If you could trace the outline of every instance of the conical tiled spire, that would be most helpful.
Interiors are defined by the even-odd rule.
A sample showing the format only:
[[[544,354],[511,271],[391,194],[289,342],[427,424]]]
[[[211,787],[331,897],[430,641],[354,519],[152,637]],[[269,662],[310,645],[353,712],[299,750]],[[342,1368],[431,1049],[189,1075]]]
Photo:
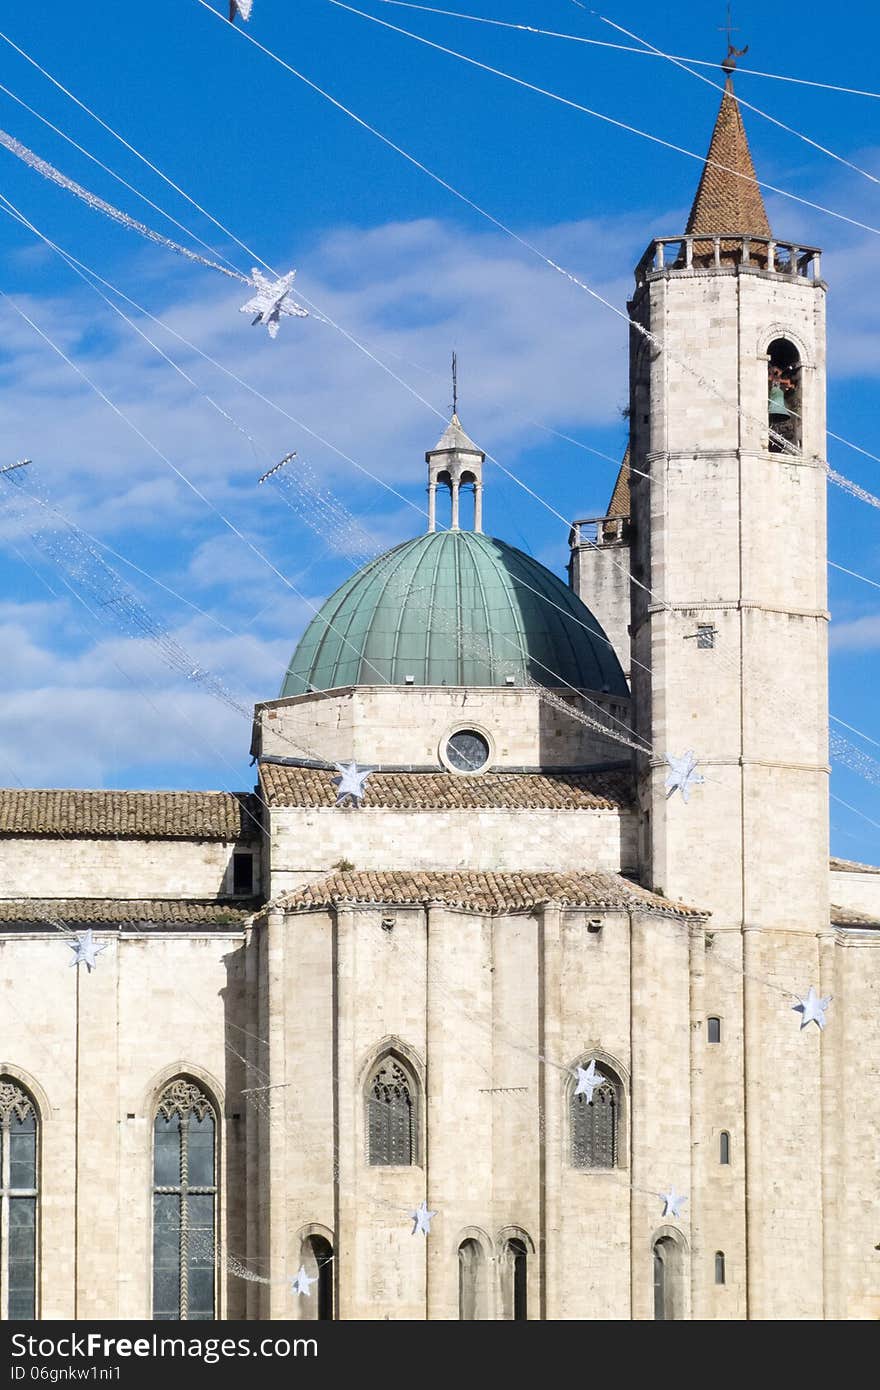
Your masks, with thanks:
[[[607,510],[607,517],[629,517],[631,504],[630,493],[630,446],[628,442],[626,448],[612,494]]]
[[[770,238],[772,234],[754,168],[740,109],[734,93],[732,78],[728,76],[704,168],[687,224],[686,233],[736,233],[758,237]]]

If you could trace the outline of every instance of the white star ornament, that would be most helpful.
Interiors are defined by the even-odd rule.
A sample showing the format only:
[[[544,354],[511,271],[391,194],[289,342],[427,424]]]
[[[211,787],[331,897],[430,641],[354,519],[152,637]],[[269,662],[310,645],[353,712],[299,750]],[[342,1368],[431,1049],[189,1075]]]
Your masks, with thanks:
[[[96,967],[96,955],[107,949],[107,942],[97,945],[94,940],[92,929],[87,929],[86,931],[77,933],[75,941],[66,941],[67,946],[76,953],[70,963],[71,967],[85,964],[89,973]]]
[[[365,795],[366,781],[371,774],[371,768],[359,768],[356,762],[352,761],[347,763],[336,763],[335,767],[340,775],[332,779],[337,788],[336,806],[342,806],[349,797],[355,805],[359,806]]]
[[[241,306],[240,312],[254,314],[252,327],[261,323],[265,325],[272,340],[277,336],[281,317],[285,316],[308,317],[308,312],[289,298],[296,272],[292,269],[284,276],[273,282],[266,277],[255,267],[252,272],[252,279],[257,288],[257,293]]]
[[[420,1231],[426,1238],[430,1233],[430,1222],[437,1212],[428,1210],[426,1203],[423,1199],[418,1208],[410,1214],[414,1224],[411,1234],[415,1234]]]
[[[310,1286],[318,1281],[317,1277],[310,1277],[307,1273],[304,1266],[301,1265],[296,1275],[290,1279],[291,1293],[301,1296],[307,1296],[310,1292]]]
[[[691,790],[695,787],[704,783],[705,778],[696,770],[698,765],[696,757],[691,749],[679,757],[667,753],[665,758],[670,770],[667,774],[665,784],[667,799],[673,795],[676,790],[680,790],[683,802],[688,803]]]
[[[574,1095],[586,1095],[586,1103],[591,1103],[594,1091],[602,1084],[602,1077],[597,1074],[595,1061],[591,1059],[588,1068],[576,1067],[577,1084]]]
[[[659,1199],[664,1203],[663,1214],[664,1217],[669,1216],[681,1219],[682,1215],[680,1207],[688,1200],[686,1195],[678,1194],[673,1185],[668,1192],[664,1193],[658,1194]]]
[[[826,1022],[825,1013],[832,1001],[833,996],[819,997],[811,984],[806,997],[802,998],[798,995],[798,1003],[793,1006],[793,1010],[801,1012],[803,1016],[800,1026],[802,1031],[811,1022],[815,1022],[820,1030],[824,1030]]]

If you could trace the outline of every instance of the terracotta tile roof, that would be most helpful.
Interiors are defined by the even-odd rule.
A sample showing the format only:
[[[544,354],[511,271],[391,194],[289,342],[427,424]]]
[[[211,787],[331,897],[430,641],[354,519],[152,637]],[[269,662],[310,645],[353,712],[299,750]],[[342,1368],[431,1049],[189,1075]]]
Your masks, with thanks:
[[[185,900],[44,899],[10,900],[0,900],[0,923],[26,924],[51,926],[55,922],[77,926],[93,925],[171,928],[190,925],[209,925],[221,928],[237,928],[260,907],[259,899],[239,900],[232,902]]]
[[[271,905],[289,911],[304,910],[344,902],[405,905],[433,901],[486,914],[503,913],[533,908],[552,899],[569,906],[655,912],[678,917],[700,917],[708,914],[654,894],[617,874],[600,872],[544,873],[418,872],[391,871],[369,872],[340,872],[288,892]]]
[[[259,835],[259,798],[245,793],[172,791],[58,790],[0,789],[0,836],[36,836],[84,838],[181,839],[234,841],[240,839],[253,839]]]
[[[626,771],[525,773],[507,772],[488,773],[478,777],[459,776],[444,771],[428,772],[375,772],[368,778],[363,806],[422,811],[489,808],[582,810],[617,809],[632,803],[632,778]],[[260,766],[260,782],[266,802],[270,807],[333,807],[336,800],[335,771],[285,765],[263,761]]]
[[[869,874],[880,874],[880,867],[865,864],[855,861],[851,861],[832,857],[830,861],[830,867],[833,872],[845,872]]]
[[[831,905],[831,926],[859,926],[873,928],[880,928],[880,920],[867,913],[853,909]]]
[[[607,512],[608,517],[628,517],[630,513],[631,500],[630,491],[630,447],[628,443],[626,448],[608,507]]]
[[[737,233],[770,238],[771,232],[760,189],[758,185],[739,106],[734,94],[732,80],[728,77],[704,167],[686,228],[687,233]]]

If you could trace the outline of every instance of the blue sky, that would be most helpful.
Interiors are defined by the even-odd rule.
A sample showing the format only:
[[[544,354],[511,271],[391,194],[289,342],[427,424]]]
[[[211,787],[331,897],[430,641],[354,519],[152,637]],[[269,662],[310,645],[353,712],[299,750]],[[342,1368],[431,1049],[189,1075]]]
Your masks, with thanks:
[[[459,351],[462,415],[469,432],[566,517],[601,511],[614,481],[614,465],[547,432],[557,430],[617,459],[624,445],[626,325],[502,235],[191,0],[154,0],[149,4],[47,0],[5,10],[2,29],[271,265],[297,268],[302,292],[364,343],[434,407],[433,411],[323,322],[286,320],[275,343],[236,311],[245,296],[236,284],[151,246],[47,183],[0,149],[1,190],[37,227],[235,374],[405,496],[410,507],[161,330],[137,320],[199,384],[196,392],[29,232],[0,216],[1,286],[297,588],[286,587],[0,299],[0,424],[5,456],[35,459],[28,486],[202,610],[198,612],[131,571],[126,576],[146,609],[245,703],[273,696],[309,612],[352,568],[344,538],[322,520],[320,535],[256,476],[293,448],[320,487],[345,502],[379,549],[423,528],[424,450],[435,442],[449,399],[448,354]],[[322,0],[255,0],[250,33],[623,308],[635,262],[651,237],[682,230],[700,165],[381,28]],[[248,787],[248,723],[161,664],[154,643],[125,635],[99,606],[88,612],[60,582],[45,512],[10,492],[0,513],[0,634],[8,657],[0,710],[0,780],[36,785]],[[703,154],[719,94],[668,62],[364,1],[358,8]],[[829,427],[880,455],[876,408],[880,345],[874,324],[880,236],[772,194],[767,205],[777,234],[824,247],[829,294]],[[880,12],[865,0],[821,24],[769,24],[766,5],[740,0],[734,18],[755,67],[873,90]],[[251,260],[0,40],[0,82],[246,272]],[[832,570],[831,710],[880,742],[874,693],[880,673],[880,592]],[[880,177],[880,102],[745,75],[739,94]],[[744,113],[760,178],[880,228],[880,187],[749,112]],[[164,233],[182,239],[180,232],[0,91],[0,126],[96,193]],[[564,525],[495,468],[486,473],[486,526],[561,571],[567,554]],[[611,8],[611,18],[676,54],[723,57],[722,4],[666,8],[640,1]],[[880,582],[880,514],[833,488],[829,492],[830,558]],[[467,12],[614,41],[615,33],[569,0],[468,0]],[[840,856],[877,860],[878,830],[832,802],[833,847]],[[880,823],[880,787],[837,767],[831,790]],[[872,491],[880,491],[880,464],[835,444],[831,463]]]

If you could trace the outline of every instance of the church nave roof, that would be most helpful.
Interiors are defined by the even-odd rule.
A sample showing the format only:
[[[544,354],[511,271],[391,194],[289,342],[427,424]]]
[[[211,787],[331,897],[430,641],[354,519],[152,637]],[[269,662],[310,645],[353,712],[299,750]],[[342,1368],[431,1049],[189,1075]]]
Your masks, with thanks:
[[[343,871],[289,892],[270,904],[271,908],[294,912],[345,903],[388,905],[422,905],[429,902],[489,915],[531,910],[551,900],[572,907],[660,913],[667,916],[703,918],[709,915],[695,908],[662,897],[616,874],[596,871],[499,873],[465,872]]]
[[[0,836],[42,836],[58,838],[182,839],[228,841],[259,837],[259,799],[248,793],[189,791],[143,791],[39,789],[6,789],[0,789]]]
[[[599,771],[495,772],[465,777],[439,770],[417,772],[373,771],[367,780],[362,806],[406,810],[504,809],[613,810],[629,806],[633,799],[633,778],[629,771],[612,769]],[[334,807],[336,800],[335,771],[264,761],[260,762],[260,784],[268,807]]]
[[[94,927],[151,930],[170,930],[195,926],[205,926],[225,930],[240,928],[260,907],[260,899],[225,901],[184,899],[126,900],[108,898],[52,899],[0,899],[0,921],[4,926],[17,925],[31,930],[42,925],[50,929],[58,922],[75,928]]]

